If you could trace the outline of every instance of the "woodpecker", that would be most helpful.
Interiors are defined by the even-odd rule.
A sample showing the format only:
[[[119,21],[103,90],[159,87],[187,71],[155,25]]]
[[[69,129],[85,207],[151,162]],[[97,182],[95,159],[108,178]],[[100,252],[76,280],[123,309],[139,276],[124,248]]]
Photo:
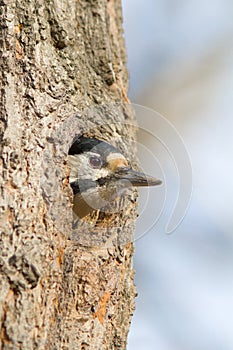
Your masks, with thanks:
[[[73,203],[73,210],[79,219],[91,214],[95,210],[105,211],[103,209],[116,199],[116,197],[120,196],[129,188],[133,186],[154,186],[159,185],[163,182],[157,179],[134,170],[130,167],[126,159],[121,152],[110,144],[102,140],[80,136],[76,136],[73,141],[68,153],[68,162],[70,169],[70,174],[69,181],[73,191],[74,196]]]

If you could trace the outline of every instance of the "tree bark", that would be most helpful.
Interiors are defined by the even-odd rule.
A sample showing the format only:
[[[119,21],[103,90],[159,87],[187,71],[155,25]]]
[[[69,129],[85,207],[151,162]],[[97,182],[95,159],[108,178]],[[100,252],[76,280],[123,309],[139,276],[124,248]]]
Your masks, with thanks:
[[[134,118],[127,104],[127,87],[128,81],[125,50],[122,32],[122,17],[120,0],[47,0],[26,0],[14,1],[0,0],[1,36],[1,101],[0,105],[1,139],[0,160],[1,164],[0,183],[1,196],[0,211],[1,248],[0,259],[0,349],[125,349],[130,322],[134,307],[135,292],[132,265],[134,220],[136,216],[136,193],[129,193],[125,196],[123,209],[116,203],[117,212],[103,214],[99,213],[72,226],[72,192],[68,183],[67,153],[75,134],[84,134],[101,138],[118,147],[128,158],[133,152],[134,128],[130,126]]]

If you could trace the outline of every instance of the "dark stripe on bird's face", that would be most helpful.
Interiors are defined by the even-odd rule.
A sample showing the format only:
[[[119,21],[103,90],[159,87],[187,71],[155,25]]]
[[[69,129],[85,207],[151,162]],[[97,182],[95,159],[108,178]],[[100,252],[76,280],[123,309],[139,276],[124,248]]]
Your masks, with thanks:
[[[96,181],[93,181],[89,179],[80,179],[76,181],[71,183],[70,184],[72,188],[74,195],[84,192],[91,188],[95,188],[96,186]]]
[[[70,183],[71,186],[74,194],[82,193],[86,191],[91,188],[99,188],[109,184],[111,182],[116,182],[120,180],[119,177],[115,176],[114,177],[114,174],[108,176],[100,178],[95,181],[89,180],[91,179],[80,179],[74,182]]]

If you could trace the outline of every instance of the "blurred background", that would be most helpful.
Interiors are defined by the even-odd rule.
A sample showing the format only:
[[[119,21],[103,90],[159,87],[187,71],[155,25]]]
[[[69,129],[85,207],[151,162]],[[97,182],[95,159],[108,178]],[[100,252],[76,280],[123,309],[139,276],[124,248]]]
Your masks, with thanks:
[[[176,191],[178,185],[174,171],[169,172],[169,167],[164,169],[168,184],[168,194],[165,204],[165,211],[156,225],[145,235],[135,242],[136,250],[134,265],[136,272],[135,281],[139,295],[136,300],[136,308],[129,336],[128,350],[233,350],[233,344],[233,150],[233,0],[143,0],[123,0],[124,29],[128,55],[128,66],[130,74],[130,97],[132,102],[154,109],[167,118],[179,132],[185,144],[191,159],[193,172],[193,194],[189,209],[183,221],[171,235],[165,234],[165,226],[169,219],[169,192]],[[148,229],[148,221],[154,214],[153,204],[149,204],[139,219],[136,236],[139,237],[143,231]],[[147,164],[142,149],[139,153],[139,158],[144,159],[143,167],[149,167],[149,174],[157,176],[158,166],[153,170],[153,163]],[[159,146],[147,145],[145,136],[144,141],[146,147],[151,148],[160,161],[163,155]],[[161,188],[151,192],[155,207],[160,199]],[[143,116],[139,113],[139,124],[143,125]]]

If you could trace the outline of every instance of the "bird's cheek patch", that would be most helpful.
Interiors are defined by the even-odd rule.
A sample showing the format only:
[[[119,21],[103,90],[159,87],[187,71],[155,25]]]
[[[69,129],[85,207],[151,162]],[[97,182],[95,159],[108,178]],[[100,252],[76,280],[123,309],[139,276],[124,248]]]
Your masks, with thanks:
[[[108,159],[107,160],[109,165],[109,169],[110,168],[112,172],[115,172],[117,169],[125,167],[128,167],[128,163],[125,158],[119,157],[120,158]]]

